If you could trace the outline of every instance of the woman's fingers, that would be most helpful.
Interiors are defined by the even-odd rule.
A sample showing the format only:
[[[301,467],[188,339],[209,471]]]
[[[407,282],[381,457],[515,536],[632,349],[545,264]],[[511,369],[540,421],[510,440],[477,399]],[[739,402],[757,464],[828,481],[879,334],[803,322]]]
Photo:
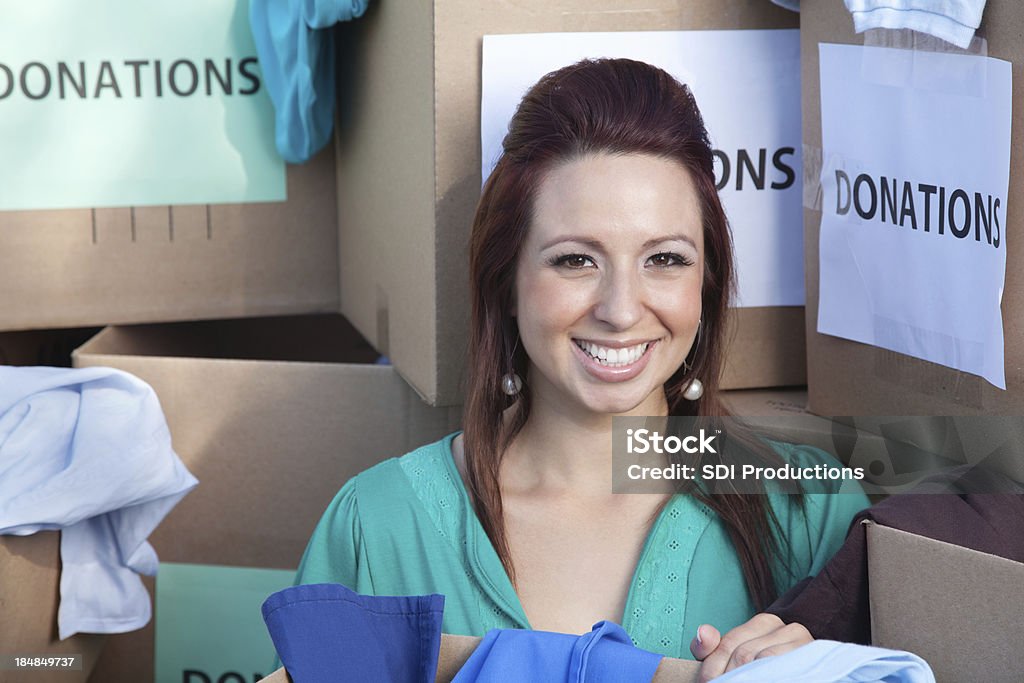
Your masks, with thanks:
[[[734,649],[725,668],[725,673],[760,658],[783,654],[810,642],[812,639],[804,627],[799,624],[790,624],[761,637],[742,643]]]
[[[690,642],[690,650],[696,660],[703,660],[717,648],[721,640],[721,635],[717,628],[708,624],[704,624],[698,627],[696,637]]]
[[[808,631],[800,624],[784,624],[776,615],[758,614],[750,620],[726,633],[721,639],[717,647],[704,658],[699,677],[699,682],[704,683],[724,673],[758,658],[787,652],[813,640]]]

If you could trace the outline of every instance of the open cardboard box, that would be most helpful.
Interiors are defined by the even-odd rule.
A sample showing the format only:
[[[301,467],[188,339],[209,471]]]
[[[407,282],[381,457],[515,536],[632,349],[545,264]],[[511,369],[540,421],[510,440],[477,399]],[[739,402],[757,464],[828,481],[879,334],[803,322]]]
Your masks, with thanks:
[[[961,683],[979,681],[990,683],[1020,683],[1024,678],[1024,564],[867,522],[867,542],[872,632],[872,642],[878,646],[911,651],[930,663],[939,683]]]
[[[153,386],[167,419],[175,450],[201,483],[173,509],[149,539],[162,562],[286,569],[296,568],[314,526],[344,481],[387,457],[398,456],[455,430],[461,417],[460,410],[427,407],[390,365],[373,364],[378,355],[339,315],[326,315],[119,327],[109,327],[74,352],[75,367],[106,366],[128,371]],[[152,623],[142,630],[110,637],[91,680],[96,683],[152,681],[154,668],[154,631]]]

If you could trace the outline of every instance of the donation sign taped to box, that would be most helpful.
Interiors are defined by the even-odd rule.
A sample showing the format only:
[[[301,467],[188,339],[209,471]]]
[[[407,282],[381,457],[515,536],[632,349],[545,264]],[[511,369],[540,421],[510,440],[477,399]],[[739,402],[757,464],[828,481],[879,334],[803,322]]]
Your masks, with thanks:
[[[172,3],[142,3],[131,0],[102,0],[86,3],[35,0],[29,3],[4,2],[0,36],[0,149],[4,149],[0,175],[0,210],[17,210],[280,201],[285,199],[285,166],[274,147],[273,110],[263,84],[248,23],[248,4],[239,0],[184,0]]]
[[[892,350],[980,376],[1005,390],[1003,332],[1000,307],[1005,277],[1011,110],[1011,63],[975,56],[856,46],[824,44],[819,45],[823,158],[818,332]]]
[[[798,30],[780,30],[676,31],[494,35],[484,36],[481,126],[482,150],[482,177],[486,179],[501,153],[501,146],[510,120],[524,92],[547,73],[585,58],[622,57],[646,62],[662,68],[690,87],[699,106],[714,149],[717,186],[733,231],[739,289],[737,306],[803,306],[804,300],[802,217],[800,98],[800,51]]]

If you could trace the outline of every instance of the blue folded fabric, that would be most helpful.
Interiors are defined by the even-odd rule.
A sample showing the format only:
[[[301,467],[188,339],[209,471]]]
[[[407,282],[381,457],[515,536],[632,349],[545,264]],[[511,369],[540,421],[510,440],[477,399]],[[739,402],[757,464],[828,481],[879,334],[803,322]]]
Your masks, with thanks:
[[[649,683],[663,657],[635,647],[622,627],[611,622],[603,621],[596,623],[591,632],[578,636],[540,631],[497,629],[489,631],[451,683],[503,683],[507,681],[533,681],[577,683]]]
[[[332,28],[336,23],[361,17],[370,0],[251,0],[249,10],[250,24],[264,81],[275,110],[275,144],[280,154],[288,163],[303,163],[324,147],[330,139],[333,123],[335,100],[335,54]]]
[[[782,655],[756,660],[715,679],[715,683],[788,683],[795,681],[816,683],[935,683],[934,675],[926,662],[917,656],[907,652],[825,640],[818,640]]]
[[[262,613],[279,656],[294,683],[336,683],[340,681],[385,681],[434,683],[439,653],[444,599],[443,595],[380,597],[360,595],[339,584],[314,584],[296,586],[274,593],[263,603]]]

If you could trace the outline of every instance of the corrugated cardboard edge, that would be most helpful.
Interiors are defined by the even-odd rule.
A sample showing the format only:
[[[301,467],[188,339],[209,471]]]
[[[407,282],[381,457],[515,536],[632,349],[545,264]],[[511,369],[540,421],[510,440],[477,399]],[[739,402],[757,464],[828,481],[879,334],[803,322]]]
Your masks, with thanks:
[[[480,641],[477,637],[442,634],[436,683],[449,683],[468,659]],[[696,682],[700,664],[696,662],[665,657],[661,662],[651,683],[691,683]],[[268,683],[291,683],[292,679],[282,667],[262,680]]]
[[[432,2],[400,4],[371,3],[361,20],[338,26],[339,68],[346,98],[339,102],[339,122],[335,136],[339,228],[340,310],[380,352],[388,357],[407,380],[430,405],[453,405],[459,402],[458,383],[441,386],[438,371],[438,312],[443,303],[437,284],[438,243],[435,208],[436,190],[434,148],[435,126],[434,12]]]
[[[985,681],[989,683],[1020,683],[1024,678],[1024,664],[1021,660],[1021,646],[1024,642],[1024,564],[869,522],[866,524],[873,645],[913,652],[930,663],[939,683],[960,683],[966,681]]]

